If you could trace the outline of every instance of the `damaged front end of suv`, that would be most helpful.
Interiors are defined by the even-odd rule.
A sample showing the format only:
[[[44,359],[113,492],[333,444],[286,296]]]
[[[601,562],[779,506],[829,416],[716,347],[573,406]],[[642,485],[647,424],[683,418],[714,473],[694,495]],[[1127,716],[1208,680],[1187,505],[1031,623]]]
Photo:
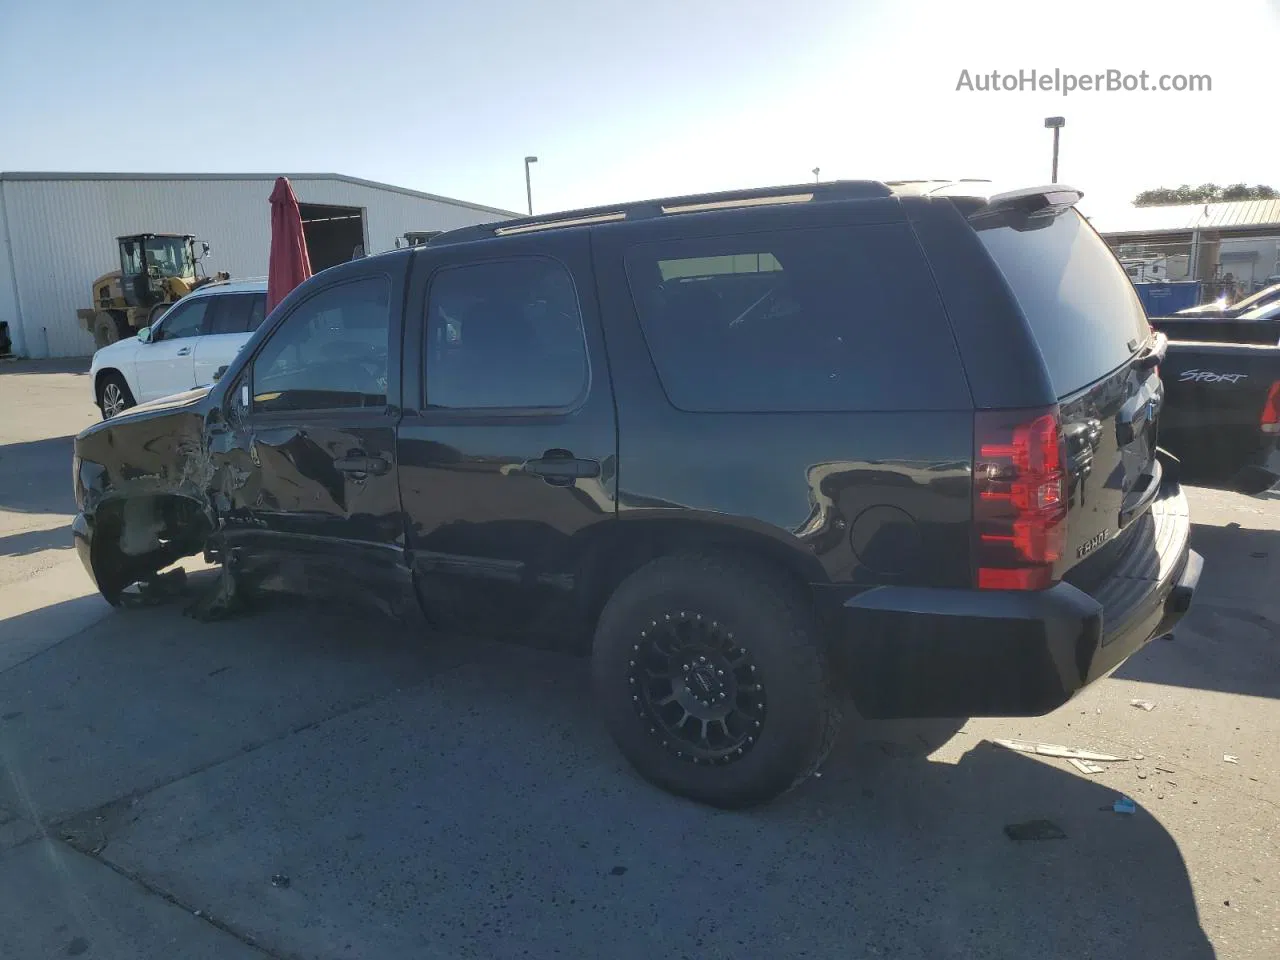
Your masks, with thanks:
[[[203,388],[135,407],[124,415],[90,426],[75,439],[73,476],[78,512],[71,527],[79,556],[104,599],[117,606],[125,589],[135,582],[146,580],[183,557],[206,551],[218,526],[213,497],[219,471],[207,447],[205,426],[210,389]]]

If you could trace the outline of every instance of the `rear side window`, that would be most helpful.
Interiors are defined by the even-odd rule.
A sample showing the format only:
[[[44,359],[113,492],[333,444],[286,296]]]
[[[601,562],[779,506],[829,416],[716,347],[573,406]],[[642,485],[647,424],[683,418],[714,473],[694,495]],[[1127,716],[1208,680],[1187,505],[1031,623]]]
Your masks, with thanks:
[[[979,227],[978,236],[1009,283],[1043,355],[1056,394],[1061,397],[1097,381],[1127,361],[1150,334],[1143,308],[1123,267],[1095,232],[1073,208],[1050,220],[1027,221],[1020,230],[1006,223]]]
[[[693,412],[804,411],[887,411],[949,409],[969,406],[970,398],[954,340],[923,256],[906,224],[804,229],[639,244],[628,252],[625,264],[644,334],[665,391],[674,407]]]

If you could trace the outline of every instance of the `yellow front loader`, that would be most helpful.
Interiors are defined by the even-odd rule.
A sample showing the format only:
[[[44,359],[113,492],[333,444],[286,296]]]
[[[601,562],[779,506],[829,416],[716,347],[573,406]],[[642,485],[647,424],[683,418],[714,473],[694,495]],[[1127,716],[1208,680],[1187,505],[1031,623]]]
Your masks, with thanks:
[[[199,262],[209,253],[209,244],[201,243],[200,257],[195,252],[196,239],[190,235],[146,233],[117,238],[122,269],[98,277],[92,284],[92,307],[76,311],[81,325],[94,336],[95,346],[100,348],[135,334],[139,329],[150,326],[169,306],[196,288],[214,280],[230,278],[227,273],[205,276]]]

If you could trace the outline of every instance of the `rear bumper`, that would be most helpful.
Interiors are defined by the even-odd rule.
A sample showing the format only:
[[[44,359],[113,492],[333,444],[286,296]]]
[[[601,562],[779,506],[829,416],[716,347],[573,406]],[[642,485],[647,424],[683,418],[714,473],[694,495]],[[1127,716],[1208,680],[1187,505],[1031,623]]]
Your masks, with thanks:
[[[850,688],[861,713],[869,717],[951,717],[1039,715],[1055,710],[1086,685],[1110,672],[1154,637],[1169,633],[1189,607],[1202,570],[1202,558],[1189,548],[1190,523],[1185,497],[1176,481],[1166,481],[1148,516],[1135,520],[1131,543],[1109,577],[1087,594],[1066,581],[1040,593],[883,586],[840,597],[841,588],[821,587],[830,601],[832,663]]]

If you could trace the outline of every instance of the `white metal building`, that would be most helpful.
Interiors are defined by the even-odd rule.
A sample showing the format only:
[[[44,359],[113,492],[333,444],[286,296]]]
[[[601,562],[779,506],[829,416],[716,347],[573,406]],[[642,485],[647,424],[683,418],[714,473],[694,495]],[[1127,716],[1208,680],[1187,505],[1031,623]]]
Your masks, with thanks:
[[[209,274],[225,270],[234,278],[266,276],[270,242],[270,197],[275,174],[0,173],[0,321],[7,321],[15,354],[39,358],[91,355],[94,338],[78,324],[76,309],[90,306],[92,280],[120,267],[116,237],[144,232],[190,234],[210,244],[211,254],[203,263]],[[516,216],[507,211],[336,174],[288,174],[300,204],[314,271],[350,259],[358,250],[374,253],[391,249],[406,232],[444,230]]]

